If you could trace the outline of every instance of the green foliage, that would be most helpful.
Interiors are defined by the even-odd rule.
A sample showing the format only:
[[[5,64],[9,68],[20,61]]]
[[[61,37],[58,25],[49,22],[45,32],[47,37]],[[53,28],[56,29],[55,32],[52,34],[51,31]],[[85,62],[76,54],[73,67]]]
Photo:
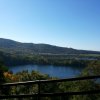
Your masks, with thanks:
[[[86,80],[82,81],[68,82],[50,83],[42,83],[40,86],[41,91],[39,92],[44,93],[49,93],[54,92],[52,93],[59,92],[73,92],[71,91],[77,92],[82,91],[95,90],[100,89],[100,85],[93,80],[87,80],[85,81]],[[52,78],[47,75],[39,74],[41,73],[33,71],[30,73],[26,70],[27,71],[23,71],[16,74],[12,74],[12,77],[13,75],[16,79],[16,81],[27,81],[42,80],[51,80],[56,78]],[[41,100],[99,100],[100,98],[100,94],[96,95],[98,94],[93,94],[95,95],[80,95],[74,96],[76,95],[72,96],[57,97],[53,98],[55,97],[49,97],[41,98]],[[15,87],[13,86],[10,90],[10,94],[25,94],[29,93],[27,94],[37,93],[38,91],[38,86],[34,84],[35,85],[19,86]],[[32,99],[37,100],[37,98],[30,98],[30,99],[31,100]],[[28,99],[24,99],[26,100],[29,100],[29,97]],[[10,81],[13,82],[13,80]]]
[[[36,64],[43,64],[60,65],[71,66],[75,67],[76,66],[83,67],[85,68],[81,75],[82,76],[96,75],[100,75],[100,52],[85,51],[81,50],[77,50],[70,48],[63,48],[55,46],[44,44],[33,44],[21,43],[9,40],[0,39],[0,84],[4,83],[5,82],[16,82],[25,81],[44,80],[51,80],[56,78],[49,77],[48,75],[43,75],[37,72],[33,71],[30,73],[27,71],[23,71],[16,74],[14,74],[7,72],[8,70],[4,65],[17,65]],[[48,92],[48,93],[53,92],[57,92],[84,91],[91,90],[100,89],[100,84],[95,80],[90,80],[86,81],[69,82],[57,83],[42,83],[40,87],[41,91],[41,93]],[[28,94],[37,93],[38,89],[38,86],[36,85],[31,85],[23,86],[24,85],[20,86],[8,88],[2,88],[3,91],[0,91],[0,94],[25,94],[30,93]],[[49,97],[41,98],[41,100],[100,100],[100,94],[98,95],[94,95],[84,95],[78,96],[80,95],[74,96],[56,97],[51,98]],[[26,100],[37,100],[37,98],[30,98],[28,99],[23,99]],[[3,73],[7,71],[6,75],[7,77],[5,78]]]
[[[88,74],[88,76],[95,75],[100,75],[100,60],[95,60],[97,61],[92,61],[87,65],[89,66],[85,68],[82,74],[83,75],[87,76]]]
[[[5,82],[5,79],[3,73],[6,71],[8,71],[7,67],[4,66],[2,61],[0,61],[0,84]]]
[[[28,55],[20,55],[12,54],[1,52],[0,53],[0,58],[4,63],[4,64],[8,66],[9,65],[10,66],[19,65],[34,64],[41,64],[45,65],[43,64],[52,65],[59,65],[72,66],[76,66],[79,67],[77,66],[81,67],[79,66],[84,67],[89,63],[89,61],[83,60],[73,59],[73,57],[70,58],[69,56],[59,55],[30,55],[32,56]],[[68,59],[69,58],[71,59]]]
[[[4,76],[4,72],[9,70],[7,69],[8,68],[4,66],[2,61],[0,59],[0,84],[2,84],[8,81],[6,79]],[[9,86],[8,88],[2,87],[0,87],[0,94],[9,94],[10,93],[9,90]],[[6,90],[6,91],[5,92],[5,90]]]

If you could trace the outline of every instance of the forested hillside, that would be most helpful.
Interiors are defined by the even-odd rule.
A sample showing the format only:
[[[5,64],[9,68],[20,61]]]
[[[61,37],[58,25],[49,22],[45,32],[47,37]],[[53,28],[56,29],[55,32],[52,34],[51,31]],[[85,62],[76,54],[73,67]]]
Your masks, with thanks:
[[[99,52],[85,51],[81,51],[73,49],[67,48],[58,47],[44,44],[32,44],[16,42],[11,40],[0,39],[0,81],[1,84],[7,82],[16,82],[25,81],[44,80],[48,80],[57,79],[47,75],[43,75],[37,72],[33,71],[30,74],[27,70],[14,74],[12,73],[14,72],[9,72],[9,70],[6,66],[10,65],[15,66],[13,65],[39,64],[66,65],[66,67],[69,66],[75,66],[84,67],[84,69],[82,73],[78,77],[94,75],[99,75],[100,71],[100,57]],[[41,93],[48,92],[59,92],[74,91],[78,92],[79,91],[84,91],[89,90],[100,89],[100,84],[95,82],[97,81],[95,80],[90,80],[86,81],[68,82],[59,83],[55,83],[41,84]],[[0,90],[0,93],[1,95],[18,94],[36,93],[38,88],[37,87],[36,85],[31,85],[33,86],[28,86],[8,87],[6,91],[5,90],[5,89]],[[59,98],[59,97],[52,98],[52,97],[41,98],[41,100],[83,100],[99,100],[100,98],[100,94],[96,95],[92,95],[74,96],[67,96]],[[37,100],[37,98],[27,98],[29,99],[24,99],[27,100]],[[71,54],[68,54],[69,50]],[[80,51],[81,53],[81,54],[79,53]],[[57,51],[58,49],[58,53]],[[74,54],[73,52],[74,50]]]
[[[100,52],[94,51],[80,50],[72,49],[74,48],[60,47],[56,46],[47,44],[40,44],[26,43],[22,43],[7,39],[0,38],[0,50],[8,53],[22,54],[20,55],[25,54],[29,54],[27,55],[36,54],[100,54]]]

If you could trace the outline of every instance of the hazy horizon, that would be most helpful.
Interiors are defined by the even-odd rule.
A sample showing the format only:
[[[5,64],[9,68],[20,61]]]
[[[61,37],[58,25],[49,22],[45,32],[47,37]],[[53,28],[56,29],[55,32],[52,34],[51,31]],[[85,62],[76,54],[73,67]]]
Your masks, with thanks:
[[[4,38],[27,43],[40,43],[53,45],[63,47],[86,50],[100,51],[99,42],[100,44],[100,0],[0,0],[0,38]]]

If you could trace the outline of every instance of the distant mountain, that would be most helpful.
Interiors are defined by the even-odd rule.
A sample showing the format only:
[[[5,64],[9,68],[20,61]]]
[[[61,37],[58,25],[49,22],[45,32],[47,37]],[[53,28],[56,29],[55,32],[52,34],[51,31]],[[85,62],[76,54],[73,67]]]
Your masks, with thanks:
[[[74,48],[60,47],[56,46],[47,44],[41,44],[27,43],[23,43],[7,39],[0,38],[0,51],[2,51],[7,53],[18,54],[22,54],[20,55],[25,54],[29,55],[32,54],[100,54],[100,52],[96,51],[92,51],[82,50],[72,49]]]

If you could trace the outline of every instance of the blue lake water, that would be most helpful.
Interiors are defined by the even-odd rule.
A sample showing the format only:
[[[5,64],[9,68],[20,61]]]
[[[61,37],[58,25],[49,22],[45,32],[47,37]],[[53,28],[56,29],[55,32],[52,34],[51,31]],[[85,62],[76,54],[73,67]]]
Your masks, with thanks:
[[[37,71],[43,74],[47,74],[52,77],[65,78],[69,78],[74,77],[78,75],[82,72],[83,68],[79,67],[76,67],[72,66],[74,67],[70,66],[62,66],[48,65],[23,65],[19,66],[13,66],[11,67],[10,65],[9,70],[12,71],[14,73],[20,72],[24,70],[28,70],[30,73],[32,70]]]

